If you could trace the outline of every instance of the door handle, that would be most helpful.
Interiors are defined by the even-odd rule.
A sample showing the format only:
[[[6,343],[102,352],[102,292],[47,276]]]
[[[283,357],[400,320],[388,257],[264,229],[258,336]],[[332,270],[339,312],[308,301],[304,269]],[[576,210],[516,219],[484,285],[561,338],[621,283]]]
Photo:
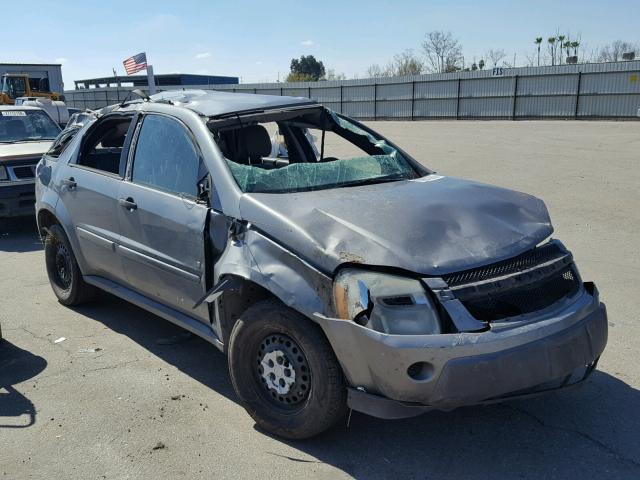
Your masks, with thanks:
[[[133,199],[134,198],[128,197],[125,199],[122,198],[117,201],[120,205],[128,210],[132,211],[137,209],[137,205]]]
[[[63,185],[69,187],[67,188],[72,189],[76,187],[77,186],[77,182],[75,181],[74,177],[70,177],[67,179],[63,179],[62,182]]]

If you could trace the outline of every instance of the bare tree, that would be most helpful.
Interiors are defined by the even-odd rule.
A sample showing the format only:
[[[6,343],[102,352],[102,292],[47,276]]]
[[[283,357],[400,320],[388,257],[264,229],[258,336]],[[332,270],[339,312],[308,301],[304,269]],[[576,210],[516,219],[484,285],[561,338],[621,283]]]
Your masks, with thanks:
[[[458,70],[462,59],[462,47],[458,40],[454,38],[450,32],[437,31],[427,32],[422,45],[427,61],[427,69],[433,72],[441,73]]]
[[[385,69],[378,64],[371,64],[373,65],[369,66],[366,73],[369,78],[377,78],[387,76],[386,73]]]
[[[632,43],[620,40],[616,40],[610,44],[603,47],[599,50],[597,57],[598,61],[605,62],[614,62],[622,60],[622,54],[626,52],[638,50],[638,45],[632,44]]]
[[[493,67],[496,67],[501,60],[506,57],[506,52],[502,49],[491,49],[486,55],[486,57],[490,60]]]
[[[324,78],[323,79],[328,81],[335,80],[346,80],[346,76],[345,74],[341,72],[337,72],[333,69],[328,69]]]
[[[403,52],[395,55],[391,64],[387,67],[387,71],[393,76],[418,75],[424,71],[424,64],[412,49],[408,49]]]

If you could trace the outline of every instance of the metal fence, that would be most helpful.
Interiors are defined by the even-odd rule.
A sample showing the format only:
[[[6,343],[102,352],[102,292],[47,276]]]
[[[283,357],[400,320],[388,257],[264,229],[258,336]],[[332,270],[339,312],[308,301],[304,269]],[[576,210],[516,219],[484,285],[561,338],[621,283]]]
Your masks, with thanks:
[[[191,88],[261,94],[294,96],[314,99],[335,111],[360,119],[524,119],[547,118],[580,119],[635,119],[640,105],[640,61],[500,69],[400,77],[335,81],[197,86]],[[94,109],[122,101],[134,87],[122,88],[106,88],[65,91],[68,106]],[[163,87],[165,91],[183,87]]]

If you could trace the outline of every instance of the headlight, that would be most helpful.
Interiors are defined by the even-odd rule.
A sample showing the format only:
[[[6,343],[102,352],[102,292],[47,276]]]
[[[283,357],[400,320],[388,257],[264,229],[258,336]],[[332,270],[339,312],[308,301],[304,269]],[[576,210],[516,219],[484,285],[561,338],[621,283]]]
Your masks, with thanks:
[[[399,276],[354,269],[345,269],[338,274],[334,282],[334,299],[335,309],[339,317],[346,320],[352,320],[359,324],[380,332],[391,334],[439,334],[442,330],[437,311],[430,297],[420,282],[416,280]]]
[[[0,181],[6,181],[9,179],[7,169],[6,171],[6,167],[2,166],[0,166]]]

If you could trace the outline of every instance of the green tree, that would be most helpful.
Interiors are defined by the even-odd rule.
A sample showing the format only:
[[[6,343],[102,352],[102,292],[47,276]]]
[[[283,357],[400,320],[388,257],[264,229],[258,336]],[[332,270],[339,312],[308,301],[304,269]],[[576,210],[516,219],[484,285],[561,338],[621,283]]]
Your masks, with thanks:
[[[567,56],[570,56],[570,49],[572,42],[569,40],[568,40],[564,42],[563,46],[565,50]]]
[[[303,73],[289,73],[285,81],[288,82],[308,82],[315,81],[315,79],[311,75]]]
[[[574,49],[574,56],[577,56],[578,54],[578,47],[580,46],[580,42],[578,41],[572,41],[570,46]]]
[[[536,37],[535,42],[534,42],[537,46],[537,65],[540,66],[540,50],[543,39],[542,37]]]
[[[565,35],[559,35],[558,34],[557,39],[559,43],[560,51],[560,62],[558,63],[562,64],[563,58],[563,52],[562,52],[564,45]]]
[[[292,59],[290,66],[290,73],[286,80],[289,81],[316,81],[325,76],[325,68],[322,62],[317,60],[313,55],[303,56],[298,59]],[[297,80],[291,80],[288,78],[292,77]],[[304,78],[306,80],[298,80],[300,78]]]
[[[549,50],[551,58],[552,66],[555,65],[556,53],[557,44],[556,43],[556,37],[554,36],[555,37],[550,37],[548,38]]]

